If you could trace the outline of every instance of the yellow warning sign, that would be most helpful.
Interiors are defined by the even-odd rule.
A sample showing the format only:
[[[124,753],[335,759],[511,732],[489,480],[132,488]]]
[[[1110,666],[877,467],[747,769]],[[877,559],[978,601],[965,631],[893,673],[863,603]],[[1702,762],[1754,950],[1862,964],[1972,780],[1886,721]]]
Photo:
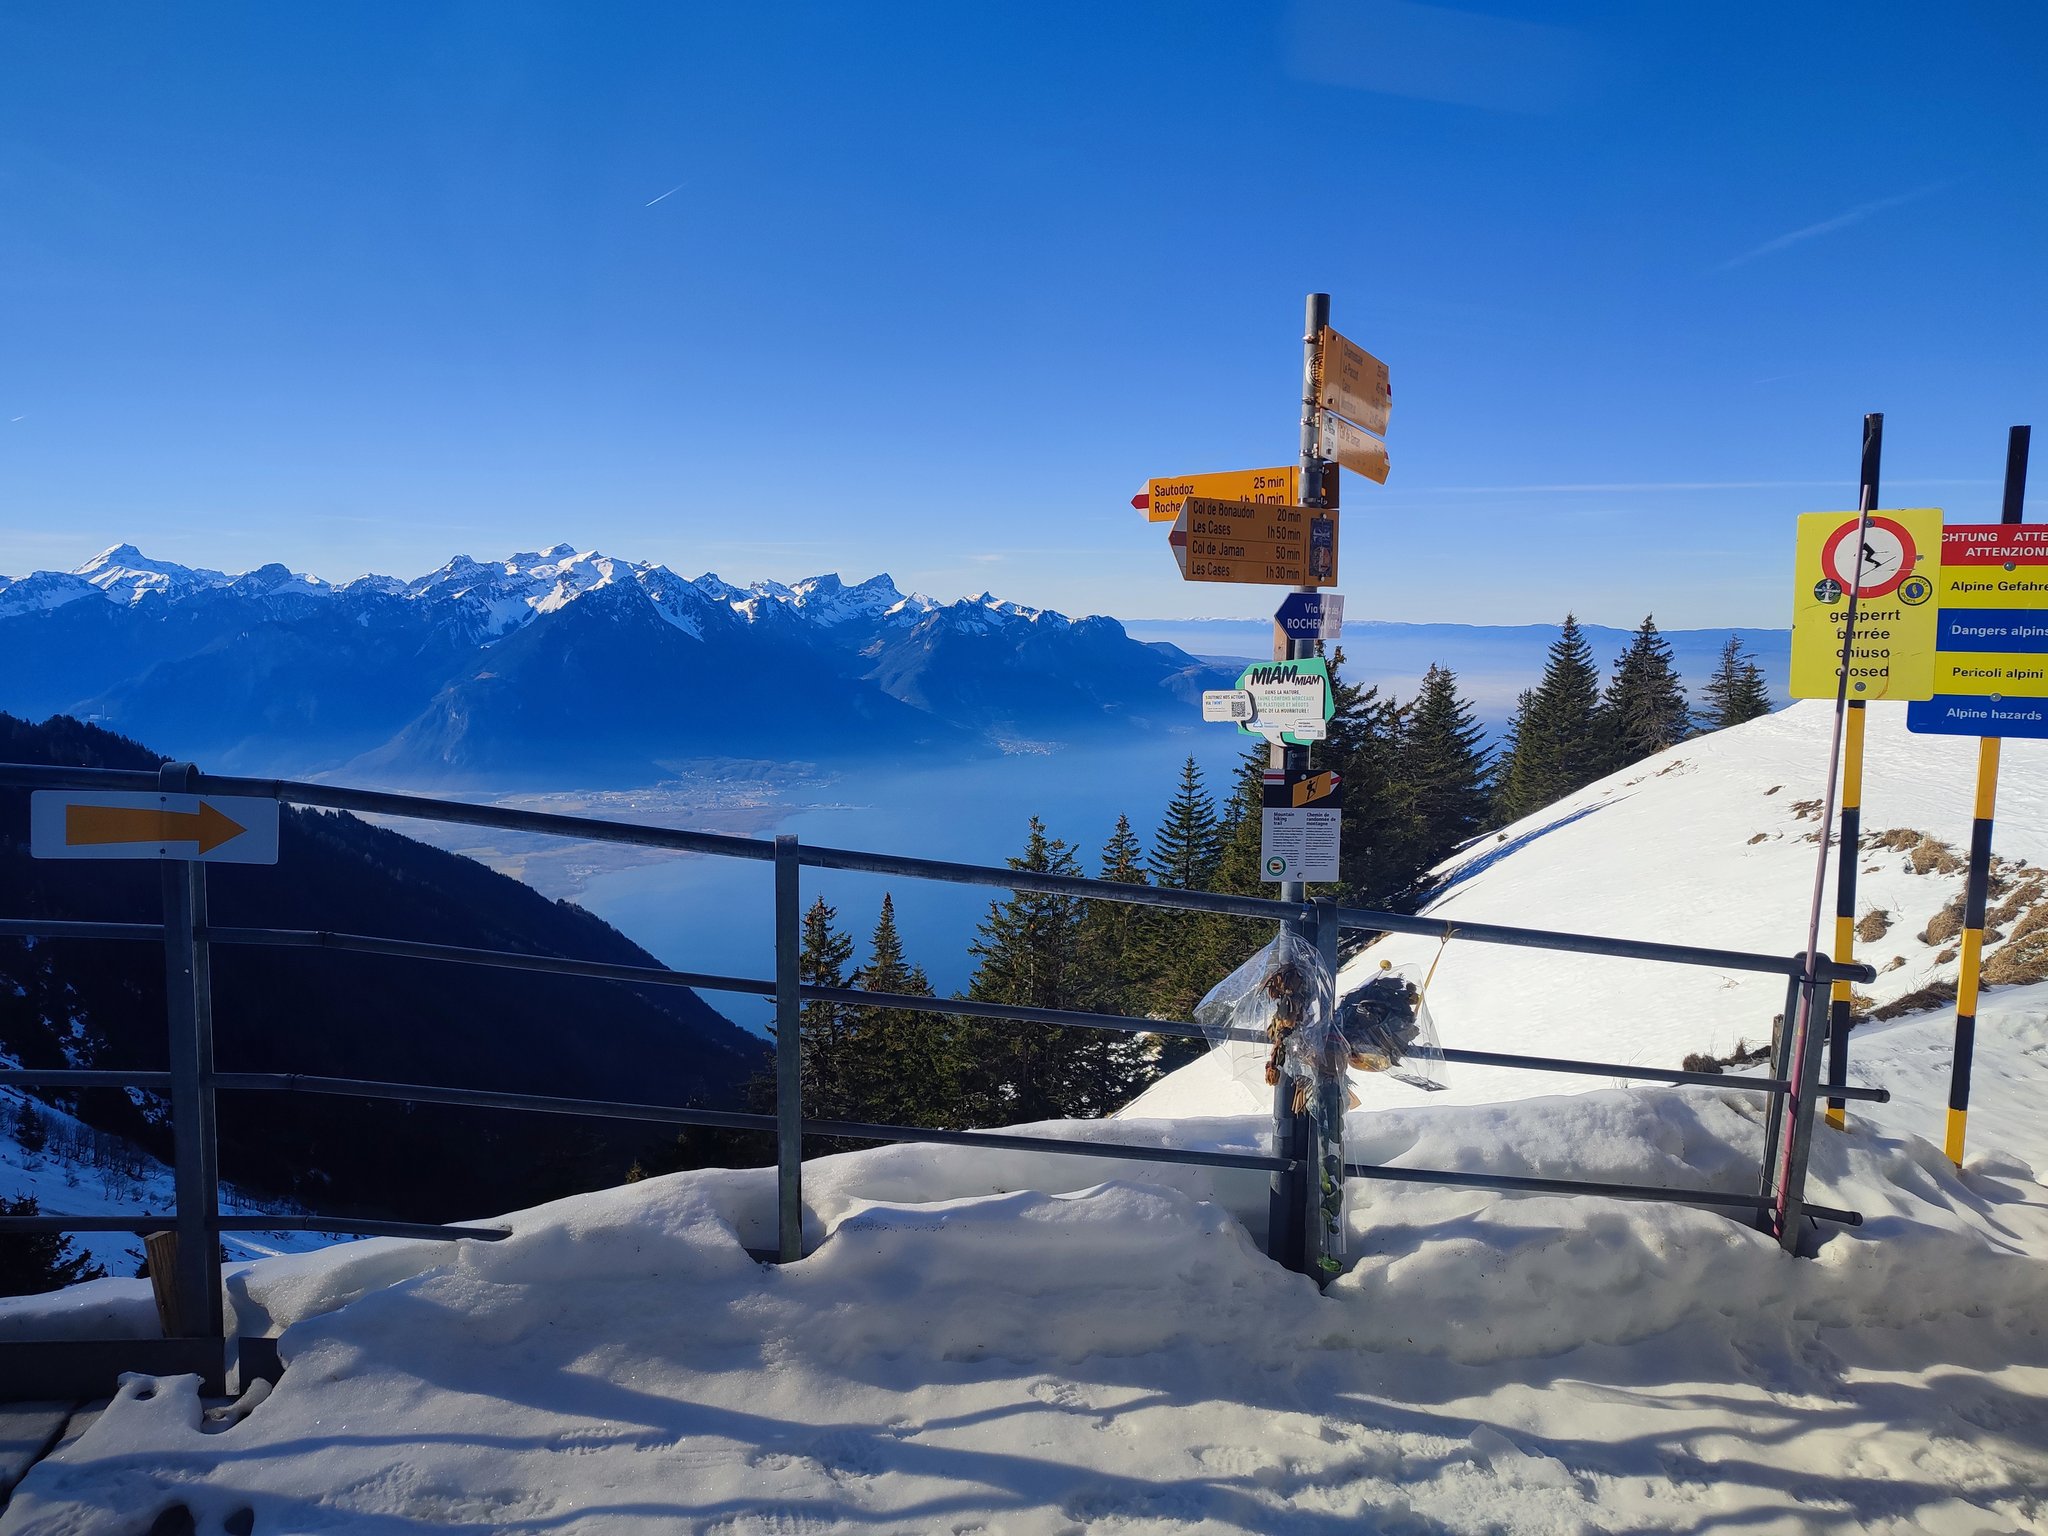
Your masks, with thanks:
[[[1865,538],[1858,540],[1859,512],[1811,513],[1799,517],[1792,634],[1790,690],[1792,698],[1835,698],[1843,664],[1844,632],[1851,588],[1857,591],[1856,625],[1848,664],[1848,697],[1852,700],[1924,700],[1933,696],[1938,608],[1934,598],[1941,551],[1942,512],[1938,509],[1872,512]]]

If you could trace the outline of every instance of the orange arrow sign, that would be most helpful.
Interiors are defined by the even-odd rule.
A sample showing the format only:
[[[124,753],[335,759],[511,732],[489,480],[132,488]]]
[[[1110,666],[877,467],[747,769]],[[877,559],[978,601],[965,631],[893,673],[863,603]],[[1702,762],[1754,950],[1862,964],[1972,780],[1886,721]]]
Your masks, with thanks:
[[[149,808],[72,804],[65,807],[65,844],[72,847],[135,843],[148,844],[196,842],[202,856],[245,832],[246,828],[202,799],[196,813]]]

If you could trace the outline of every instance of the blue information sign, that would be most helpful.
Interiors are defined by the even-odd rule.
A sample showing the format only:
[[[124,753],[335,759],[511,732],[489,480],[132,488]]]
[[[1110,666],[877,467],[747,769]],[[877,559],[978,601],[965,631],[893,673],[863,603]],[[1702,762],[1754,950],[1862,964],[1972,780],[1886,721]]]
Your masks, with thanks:
[[[1974,695],[1938,695],[1928,700],[1908,702],[1907,722],[1910,732],[1992,737],[2048,738],[2048,700],[2028,698],[2002,698]]]
[[[1344,599],[1340,594],[1319,592],[1313,593],[1295,592],[1285,597],[1275,615],[1275,621],[1290,638],[1307,640],[1336,638],[1341,632]]]

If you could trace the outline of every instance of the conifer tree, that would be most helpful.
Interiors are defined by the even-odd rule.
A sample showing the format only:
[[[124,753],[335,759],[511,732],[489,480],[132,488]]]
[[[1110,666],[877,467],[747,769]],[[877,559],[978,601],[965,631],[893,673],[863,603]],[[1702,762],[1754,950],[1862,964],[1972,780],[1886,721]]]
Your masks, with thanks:
[[[1743,651],[1739,635],[1731,635],[1724,644],[1716,669],[1702,691],[1707,706],[1702,713],[1703,729],[1717,730],[1768,714],[1772,707],[1768,686],[1763,673],[1753,656]]]
[[[1156,910],[1117,901],[1085,901],[1078,938],[1084,990],[1094,1011],[1140,1016],[1150,1005],[1158,956]],[[1143,864],[1143,849],[1126,815],[1119,816],[1112,834],[1102,850],[1100,879],[1134,886],[1149,884]]]
[[[815,1118],[855,1118],[856,1110],[850,1077],[850,1009],[840,1004],[812,1001],[803,1004],[800,1016],[802,1050],[799,1082],[806,1110]],[[835,927],[837,910],[818,897],[803,917],[798,971],[801,983],[834,988],[847,986],[845,968],[853,953],[853,941]]]
[[[1485,732],[1475,722],[1470,704],[1459,693],[1454,672],[1434,664],[1426,672],[1416,699],[1409,707],[1397,754],[1397,778],[1406,800],[1413,833],[1411,880],[1418,878],[1483,828],[1488,812],[1488,768],[1482,744]]]
[[[0,1237],[0,1296],[33,1294],[105,1277],[105,1269],[76,1251],[71,1237],[62,1233],[31,1233]],[[0,1197],[0,1216],[34,1216],[40,1214],[40,1203],[31,1195],[11,1199]]]
[[[1205,890],[1214,874],[1220,851],[1220,829],[1213,800],[1206,790],[1200,768],[1191,754],[1184,763],[1178,788],[1155,835],[1148,866],[1154,882],[1160,886],[1191,890]]]
[[[1653,617],[1646,617],[1617,661],[1600,707],[1600,724],[1605,754],[1604,770],[1614,771],[1676,745],[1691,733],[1691,711],[1672,661],[1672,650],[1656,628]]]
[[[1024,1024],[992,1024],[975,1030],[972,1104],[984,1122],[1102,1115],[1121,1105],[1140,1077],[1114,1033]],[[975,1000],[1049,1009],[1085,1009],[1089,997],[1079,954],[1084,902],[1077,898],[1020,890],[1007,901],[993,902],[970,951],[979,959],[968,993]],[[1033,816],[1024,853],[1007,860],[1013,869],[1072,875],[1081,873],[1070,843],[1047,836],[1042,821]]]
[[[1518,744],[1523,726],[1533,703],[1533,690],[1524,689],[1518,695],[1515,709],[1510,718],[1494,758],[1488,784],[1492,824],[1499,825],[1517,819],[1517,813],[1511,812],[1516,770]]]
[[[955,1127],[963,1124],[962,1079],[965,1071],[966,1042],[958,1022],[946,1016],[904,1009],[866,1008],[856,1010],[851,1026],[859,1118],[877,1122]],[[924,970],[907,961],[896,922],[892,895],[885,893],[870,944],[870,961],[855,973],[852,985],[866,992],[928,998],[933,993]]]
[[[1393,699],[1381,697],[1376,686],[1353,684],[1342,675],[1345,657],[1340,647],[1330,661],[1333,712],[1326,741],[1311,753],[1316,766],[1334,769],[1341,776],[1344,810],[1338,894],[1350,901],[1377,906],[1407,886],[1412,875],[1414,837],[1409,808],[1398,784],[1398,760],[1405,713]]]
[[[1513,751],[1503,779],[1500,811],[1504,820],[1515,820],[1547,805],[1600,777],[1605,764],[1598,719],[1600,680],[1590,647],[1573,615],[1568,614],[1548,654],[1544,674],[1517,718]]]

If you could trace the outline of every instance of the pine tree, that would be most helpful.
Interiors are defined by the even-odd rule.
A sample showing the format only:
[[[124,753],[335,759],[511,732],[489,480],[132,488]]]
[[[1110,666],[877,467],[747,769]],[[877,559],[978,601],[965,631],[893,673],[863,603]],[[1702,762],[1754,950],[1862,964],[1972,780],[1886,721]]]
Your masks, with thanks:
[[[77,1252],[70,1237],[62,1233],[33,1233],[0,1237],[0,1296],[33,1294],[106,1277],[104,1268]],[[24,1195],[14,1199],[0,1198],[0,1216],[34,1216],[40,1214],[40,1205],[33,1196]]]
[[[1119,902],[1094,900],[1085,903],[1078,937],[1084,989],[1093,1011],[1140,1016],[1150,1004],[1158,957],[1156,909]],[[1100,878],[1117,884],[1144,885],[1149,883],[1142,861],[1144,851],[1125,814],[1119,816],[1112,834],[1102,850]]]
[[[1345,656],[1340,647],[1330,661],[1333,710],[1325,743],[1312,751],[1312,761],[1340,774],[1344,805],[1338,893],[1347,901],[1378,907],[1408,885],[1414,872],[1414,832],[1409,809],[1399,783],[1399,753],[1405,713],[1392,698],[1382,698],[1375,686],[1351,684],[1343,675]]]
[[[1475,722],[1470,704],[1458,693],[1455,673],[1433,664],[1426,672],[1416,699],[1409,707],[1398,750],[1398,781],[1406,799],[1414,834],[1412,878],[1418,878],[1482,829],[1488,813],[1488,766],[1483,748],[1484,730]]]
[[[1672,650],[1656,628],[1653,617],[1646,617],[1617,661],[1599,711],[1605,771],[1614,771],[1674,746],[1691,734],[1691,711],[1673,664]]]
[[[1518,814],[1511,810],[1515,793],[1518,747],[1523,725],[1533,704],[1534,690],[1524,689],[1518,695],[1515,709],[1510,718],[1494,758],[1488,784],[1491,824],[1498,825],[1517,819]]]
[[[1205,890],[1214,874],[1220,851],[1220,830],[1213,800],[1204,787],[1203,775],[1192,754],[1184,762],[1179,785],[1154,838],[1148,865],[1156,885],[1191,890]]]
[[[1504,820],[1515,820],[1547,805],[1600,777],[1604,766],[1598,719],[1600,680],[1590,647],[1573,615],[1568,614],[1547,656],[1545,672],[1517,718],[1514,745],[1503,782],[1500,809]]]
[[[858,1010],[852,1024],[854,1079],[860,1118],[874,1122],[955,1127],[964,1123],[961,1095],[966,1059],[961,1023],[946,1016],[908,1009],[865,1008]],[[926,972],[906,959],[895,917],[892,894],[885,894],[870,942],[870,960],[853,977],[853,985],[864,991],[910,997],[933,996]]]
[[[1739,635],[1731,635],[1725,643],[1715,671],[1702,691],[1706,703],[1701,722],[1704,729],[1717,730],[1768,714],[1772,707],[1767,681],[1753,656],[1743,651]]]
[[[12,1136],[21,1151],[33,1160],[47,1147],[48,1134],[40,1112],[30,1098],[24,1097],[18,1103],[13,1119]]]
[[[984,1117],[1006,1121],[1103,1115],[1122,1104],[1137,1080],[1115,1034],[1084,1029],[1023,1024],[993,1024],[975,1031],[974,1109]],[[1048,1009],[1086,1008],[1087,983],[1080,961],[1080,936],[1084,903],[1076,898],[1020,889],[1007,901],[993,903],[970,950],[979,960],[968,994],[974,1000]],[[1042,821],[1033,817],[1024,854],[1008,859],[1013,870],[1069,875],[1081,873],[1070,843],[1047,836]]]
[[[849,1080],[850,1009],[840,1004],[813,1001],[802,1004],[800,1086],[806,1113],[815,1118],[854,1118],[855,1103]],[[800,981],[808,985],[838,988],[846,986],[845,967],[853,952],[852,940],[835,927],[837,911],[821,898],[815,900],[803,918],[798,970]]]

